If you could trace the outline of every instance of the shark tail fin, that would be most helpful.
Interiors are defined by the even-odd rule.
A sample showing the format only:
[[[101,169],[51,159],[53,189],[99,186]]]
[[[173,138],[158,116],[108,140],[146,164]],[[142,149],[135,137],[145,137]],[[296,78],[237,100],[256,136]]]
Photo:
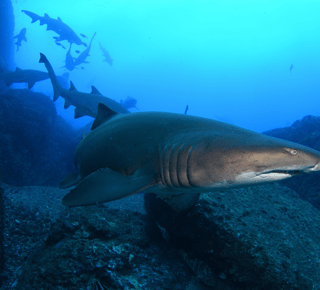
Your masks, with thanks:
[[[38,20],[40,20],[40,25],[42,25],[41,22],[42,17],[32,12],[24,10],[21,10],[21,12],[23,12],[27,15],[32,19],[32,22],[30,23],[33,23],[37,21]]]
[[[63,92],[63,88],[61,85],[58,80],[50,63],[44,54],[40,53],[40,58],[39,63],[44,63],[46,67],[50,77],[54,92],[53,101],[56,101],[61,94],[62,90]]]

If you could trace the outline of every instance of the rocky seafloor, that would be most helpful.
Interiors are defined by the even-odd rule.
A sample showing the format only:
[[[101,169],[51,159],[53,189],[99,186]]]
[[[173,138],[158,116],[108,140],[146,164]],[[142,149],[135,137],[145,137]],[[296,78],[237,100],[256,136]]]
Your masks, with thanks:
[[[67,191],[51,187],[14,187],[3,184],[3,253],[4,263],[2,277],[2,289],[152,289],[194,289],[239,290],[278,289],[303,290],[320,289],[320,212],[309,203],[302,200],[291,189],[275,184],[215,193],[202,194],[200,201],[188,215],[178,215],[166,204],[153,194],[138,194],[106,205],[77,208],[66,208],[61,205],[61,199]]]

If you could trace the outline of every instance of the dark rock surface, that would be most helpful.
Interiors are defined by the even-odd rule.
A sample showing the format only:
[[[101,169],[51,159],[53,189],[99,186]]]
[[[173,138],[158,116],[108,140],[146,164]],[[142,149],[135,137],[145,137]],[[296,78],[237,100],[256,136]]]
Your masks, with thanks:
[[[320,285],[320,212],[311,205],[297,197],[296,193],[285,187],[275,184],[215,193],[202,194],[199,202],[188,215],[178,215],[163,201],[152,194],[145,194],[145,200],[147,212],[151,218],[157,222],[162,229],[157,234],[165,238],[173,249],[183,250],[190,259],[201,261],[211,269],[217,279],[224,280],[239,289],[254,290],[260,289],[289,290],[319,289]]]
[[[0,15],[0,69],[1,67],[1,57],[3,61],[9,65],[9,68],[13,69],[14,65],[14,41],[13,36],[15,23],[14,22],[13,6],[12,5],[11,0],[1,0]]]
[[[320,117],[312,116],[306,116],[302,119],[297,121],[290,127],[276,129],[264,132],[264,134],[275,137],[299,143],[317,150],[320,151]],[[280,183],[292,189],[298,193],[302,199],[307,200],[317,208],[320,209],[320,173],[316,172],[318,173],[297,176],[283,181]]]
[[[186,289],[187,284],[190,290],[197,282],[191,279],[191,273],[177,252],[161,240],[159,241],[147,235],[146,230],[157,225],[151,224],[143,210],[143,195],[137,195],[99,207],[95,206],[68,209],[61,205],[61,198],[69,191],[46,187],[14,187],[5,185],[4,201],[5,213],[3,218],[4,222],[4,252],[5,270],[2,276],[6,280],[1,290],[12,289],[38,289],[90,289]],[[200,284],[193,289],[208,289]],[[106,288],[94,288],[99,283]]]
[[[73,157],[76,146],[79,141],[76,137],[74,130],[61,117],[57,115],[54,104],[50,98],[40,93],[36,93],[29,90],[8,90],[0,94],[0,170],[2,169],[3,177],[3,182],[14,185],[58,185],[68,172],[74,171]]]

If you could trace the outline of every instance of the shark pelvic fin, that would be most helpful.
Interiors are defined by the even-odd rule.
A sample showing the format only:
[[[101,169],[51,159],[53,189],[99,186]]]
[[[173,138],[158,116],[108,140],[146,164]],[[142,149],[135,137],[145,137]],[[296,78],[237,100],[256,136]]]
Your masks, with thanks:
[[[176,212],[181,213],[188,213],[198,201],[200,194],[201,193],[181,193],[180,195],[176,195],[168,193],[157,193],[158,197],[159,196],[175,210]]]
[[[28,89],[30,89],[34,86],[35,82],[36,81],[31,81],[29,82],[28,83]]]
[[[94,172],[84,179],[62,199],[62,204],[65,206],[78,206],[89,205],[117,200],[141,191],[155,184],[155,178],[147,174],[142,174],[139,170],[130,176],[126,176],[113,171],[108,168],[104,168]]]
[[[98,110],[97,115],[92,125],[91,130],[95,129],[96,128],[100,125],[108,121],[109,119],[118,114],[118,113],[114,111],[105,105],[101,103],[99,103],[98,106]]]

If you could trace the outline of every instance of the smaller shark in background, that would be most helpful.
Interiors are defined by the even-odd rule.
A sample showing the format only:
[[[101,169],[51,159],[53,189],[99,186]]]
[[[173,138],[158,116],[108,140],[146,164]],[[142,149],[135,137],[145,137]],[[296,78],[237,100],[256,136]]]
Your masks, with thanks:
[[[72,82],[70,82],[71,85],[69,90],[63,88],[59,82],[50,63],[44,54],[40,53],[40,58],[39,62],[44,63],[49,73],[53,88],[54,92],[53,101],[57,100],[59,96],[63,97],[65,101],[64,108],[67,109],[71,105],[75,106],[74,117],[75,119],[84,116],[90,116],[95,118],[97,114],[98,108],[98,104],[101,103],[105,105],[115,112],[122,114],[131,113],[117,102],[109,98],[104,96],[92,85],[92,90],[91,94],[80,92],[76,89]]]
[[[293,64],[291,64],[290,69],[290,74],[293,68]]]
[[[61,67],[64,68],[65,68],[69,70],[70,71],[72,71],[75,67],[74,60],[71,54],[71,50],[72,44],[71,42],[70,45],[69,49],[66,54],[65,66]]]
[[[19,51],[19,47],[21,46],[22,39],[23,40],[26,42],[27,42],[27,39],[25,35],[26,35],[26,28],[22,28],[20,32],[15,36],[13,37],[16,38],[17,38],[17,40],[15,44],[17,45],[17,51]]]
[[[105,58],[103,61],[106,62],[111,66],[113,65],[113,58],[112,60],[108,52],[104,47],[103,48],[101,44],[99,41],[100,48],[102,51]]]
[[[136,99],[129,96],[127,96],[125,100],[120,100],[120,103],[124,108],[128,109],[132,108],[136,108],[139,112],[139,109],[136,107],[137,101]]]
[[[91,47],[92,42],[94,37],[95,37],[96,33],[97,32],[95,32],[90,42],[90,43],[86,49],[76,58],[74,62],[74,66],[81,65],[79,64],[86,63],[90,63],[86,61],[86,59],[89,55],[89,54]]]
[[[28,83],[28,89],[31,89],[34,85],[35,83],[49,78],[49,74],[45,72],[34,70],[29,69],[23,70],[17,67],[15,71],[0,73],[0,80],[3,80],[7,86],[9,86],[13,83]]]
[[[40,26],[44,25],[48,25],[46,30],[50,30],[55,32],[60,35],[58,36],[60,37],[54,37],[55,41],[58,42],[65,40],[66,40],[71,43],[74,43],[78,45],[83,45],[87,47],[87,44],[83,42],[71,28],[61,20],[60,16],[56,19],[51,18],[48,14],[45,13],[43,17],[36,14],[32,12],[24,10],[21,11],[30,17],[31,17],[32,21],[31,23],[33,23],[39,20],[40,22]]]
[[[12,83],[28,83],[28,89],[32,88],[36,82],[39,82],[47,79],[50,78],[49,74],[46,72],[35,70],[29,69],[23,70],[17,67],[15,71],[8,72],[4,72],[0,73],[0,80],[3,80],[5,84],[9,87]],[[61,76],[57,76],[58,80],[61,82],[63,87],[67,86],[69,85],[68,81],[69,75],[69,73],[65,73]]]

